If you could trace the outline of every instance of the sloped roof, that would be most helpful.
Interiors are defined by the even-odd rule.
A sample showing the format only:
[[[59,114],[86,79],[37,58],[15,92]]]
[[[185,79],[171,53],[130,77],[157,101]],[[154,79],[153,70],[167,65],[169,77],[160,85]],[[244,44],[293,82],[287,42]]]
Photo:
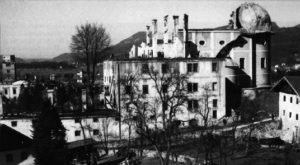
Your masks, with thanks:
[[[28,137],[17,131],[11,128],[4,124],[0,124],[0,152],[3,152],[8,151],[21,149],[28,148],[31,146],[32,140]]]
[[[68,149],[70,149],[84,146],[85,144],[88,145],[93,145],[98,144],[98,142],[91,138],[89,138],[85,140],[84,139],[75,141],[68,143]]]
[[[299,97],[300,95],[299,96],[300,92],[300,76],[288,76],[284,77],[291,86],[295,91]]]
[[[17,81],[11,84],[14,85],[20,85],[25,84],[23,85],[28,85],[28,82],[24,80],[21,80]]]
[[[280,87],[281,89],[282,84],[287,83],[293,91],[294,92],[300,97],[300,76],[287,76],[285,77],[284,77],[275,85],[274,86],[270,91],[278,91],[279,89]]]

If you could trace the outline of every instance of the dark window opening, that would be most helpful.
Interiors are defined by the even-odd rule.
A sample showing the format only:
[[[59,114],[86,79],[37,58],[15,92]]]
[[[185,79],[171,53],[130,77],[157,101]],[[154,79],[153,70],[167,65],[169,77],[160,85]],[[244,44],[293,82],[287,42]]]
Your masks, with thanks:
[[[218,100],[217,99],[213,99],[213,107],[219,107],[217,106],[218,104]]]
[[[17,125],[17,121],[12,121],[11,123],[12,127],[16,127]]]
[[[16,88],[13,88],[13,94],[16,94]]]
[[[212,85],[212,90],[215,91],[217,90],[217,82],[214,82]]]
[[[240,58],[240,69],[244,69],[245,68],[244,63],[245,59],[244,58]]]
[[[166,64],[162,64],[162,73],[167,73],[168,69],[168,65]]]
[[[5,89],[5,94],[8,94],[8,89]]]
[[[226,43],[224,42],[226,41],[223,40],[219,41],[220,46],[221,45],[224,45]]]
[[[189,63],[187,64],[188,70],[188,72],[198,72],[198,63]]]
[[[298,98],[296,98],[296,104],[300,103],[299,102]]]
[[[188,72],[192,72],[192,64],[187,64],[187,68]]]
[[[212,70],[213,72],[217,72],[217,63],[212,63]]]
[[[197,92],[198,90],[198,83],[188,83],[188,92]]]
[[[217,111],[215,109],[213,112],[213,118],[217,118]]]
[[[261,58],[261,68],[266,68],[265,62],[265,58]]]
[[[204,45],[205,43],[204,39],[203,41],[202,39],[199,43],[200,45]]]
[[[142,73],[144,73],[144,74],[149,72],[149,69],[148,64],[142,64]]]
[[[93,131],[93,135],[99,135],[99,130],[98,129],[94,129]]]
[[[193,109],[197,109],[199,107],[198,100],[188,100],[188,109],[192,110]]]
[[[163,105],[163,109],[166,110],[168,109],[168,104],[164,102]]]
[[[163,93],[167,93],[168,87],[168,85],[162,85],[162,91]]]
[[[283,116],[285,116],[285,110],[283,110]]]
[[[100,120],[97,118],[93,118],[93,122],[98,122]]]
[[[81,131],[77,130],[79,131],[75,131],[75,136],[80,136],[81,135]]]
[[[286,101],[286,96],[283,96],[283,101]]]
[[[296,120],[298,120],[298,114],[296,114]]]
[[[125,88],[125,93],[127,94],[131,94],[131,86],[127,85]]]
[[[148,85],[143,85],[143,94],[148,94]]]
[[[289,113],[289,118],[293,117],[292,116],[292,112]]]
[[[290,98],[290,103],[294,102],[293,101],[293,98],[291,96]]]

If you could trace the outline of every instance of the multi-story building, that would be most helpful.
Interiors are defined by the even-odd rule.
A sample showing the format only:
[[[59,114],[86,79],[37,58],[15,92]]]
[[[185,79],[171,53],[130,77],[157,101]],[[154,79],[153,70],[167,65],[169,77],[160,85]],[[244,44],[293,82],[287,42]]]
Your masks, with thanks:
[[[5,55],[7,56],[3,56],[2,67],[2,73],[3,83],[6,84],[10,84],[15,81],[16,81],[17,78],[15,77],[17,76],[16,73],[16,66],[15,55]]]
[[[232,16],[233,24],[224,29],[188,29],[188,15],[183,15],[183,28],[179,29],[179,16],[173,16],[174,22],[173,30],[171,32],[168,23],[168,16],[164,17],[163,33],[157,32],[157,20],[152,20],[152,33],[150,26],[147,26],[146,37],[146,43],[142,43],[141,46],[134,45],[129,53],[129,57],[121,58],[112,58],[104,62],[104,84],[108,93],[115,97],[116,102],[121,102],[120,90],[123,88],[119,82],[124,73],[129,70],[142,74],[140,83],[139,84],[141,89],[147,89],[147,93],[148,97],[155,96],[155,90],[151,81],[147,76],[143,76],[143,68],[152,66],[162,74],[166,65],[178,70],[180,74],[184,74],[188,75],[188,85],[192,85],[192,91],[187,90],[187,94],[190,101],[186,103],[184,115],[176,116],[183,120],[187,120],[191,118],[189,109],[193,108],[192,100],[201,100],[203,93],[201,87],[205,84],[210,84],[210,89],[214,95],[209,102],[211,110],[210,114],[211,118],[219,119],[225,116],[231,116],[231,112],[238,104],[242,95],[251,95],[255,97],[256,93],[270,89],[271,85],[270,45],[271,31],[271,21],[267,12],[258,5],[245,3]],[[247,10],[251,10],[257,14],[261,19],[255,24],[251,23],[258,17],[254,17],[250,22],[247,22]],[[121,103],[116,103],[121,113]],[[254,15],[248,15],[250,18]],[[258,8],[261,10],[253,10]]]
[[[278,97],[279,117],[282,121],[282,128],[292,130],[295,134],[296,130],[300,127],[300,120],[299,116],[300,114],[299,110],[300,102],[300,94],[299,96],[300,90],[300,85],[299,87],[300,77],[298,76],[286,76],[288,77],[283,77],[270,91],[279,93]]]

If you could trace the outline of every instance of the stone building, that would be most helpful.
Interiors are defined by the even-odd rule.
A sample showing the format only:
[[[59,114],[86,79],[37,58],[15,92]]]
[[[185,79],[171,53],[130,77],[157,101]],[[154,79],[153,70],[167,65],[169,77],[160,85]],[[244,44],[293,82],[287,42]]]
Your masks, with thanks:
[[[157,32],[158,21],[156,19],[152,20],[152,26],[146,26],[146,42],[140,45],[134,45],[129,53],[129,57],[112,58],[104,62],[104,83],[106,91],[116,103],[121,114],[122,109],[120,93],[123,88],[119,82],[120,78],[129,70],[142,74],[142,78],[139,84],[141,89],[147,88],[147,97],[151,98],[156,95],[153,89],[153,83],[147,76],[143,76],[143,68],[148,68],[152,66],[163,74],[165,66],[171,66],[170,72],[174,69],[178,70],[180,74],[185,74],[189,76],[188,82],[193,84],[193,88],[192,92],[187,92],[189,100],[200,100],[203,95],[201,88],[204,84],[211,84],[210,88],[214,95],[210,100],[211,118],[218,120],[226,116],[231,116],[233,109],[237,107],[241,97],[244,95],[251,95],[254,97],[259,92],[266,91],[271,88],[271,78],[270,49],[272,32],[271,31],[271,22],[270,17],[266,11],[258,5],[251,3],[244,3],[232,15],[232,22],[227,28],[219,29],[189,29],[189,17],[185,14],[182,18],[183,22],[179,21],[180,16],[173,16],[174,27],[170,29],[168,16],[163,17],[163,32]],[[184,110],[185,113],[176,117],[182,120],[189,120],[195,117],[190,110],[192,104],[188,100]]]

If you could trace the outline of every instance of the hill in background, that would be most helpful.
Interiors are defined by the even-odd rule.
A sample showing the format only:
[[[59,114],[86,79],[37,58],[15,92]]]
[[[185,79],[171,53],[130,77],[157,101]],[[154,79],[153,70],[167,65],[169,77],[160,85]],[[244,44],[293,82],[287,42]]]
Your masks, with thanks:
[[[275,33],[272,37],[271,53],[272,55],[271,59],[272,65],[273,66],[284,62],[288,64],[294,64],[295,62],[295,54],[300,54],[300,25],[299,25],[292,27],[287,27],[289,28],[284,27],[280,28],[275,22],[272,22],[272,29]],[[133,45],[135,45],[139,46],[144,40],[145,43],[146,39],[146,35],[144,31],[140,31],[128,38],[123,40],[117,44],[113,46],[110,53],[116,54],[114,55],[117,56],[121,56],[129,52]],[[72,53],[65,53],[53,58],[53,60],[58,62],[65,61],[73,61],[72,56],[71,58]],[[222,30],[223,29],[227,29],[227,25],[215,28],[216,29]],[[106,58],[110,57],[109,56],[108,54]]]

